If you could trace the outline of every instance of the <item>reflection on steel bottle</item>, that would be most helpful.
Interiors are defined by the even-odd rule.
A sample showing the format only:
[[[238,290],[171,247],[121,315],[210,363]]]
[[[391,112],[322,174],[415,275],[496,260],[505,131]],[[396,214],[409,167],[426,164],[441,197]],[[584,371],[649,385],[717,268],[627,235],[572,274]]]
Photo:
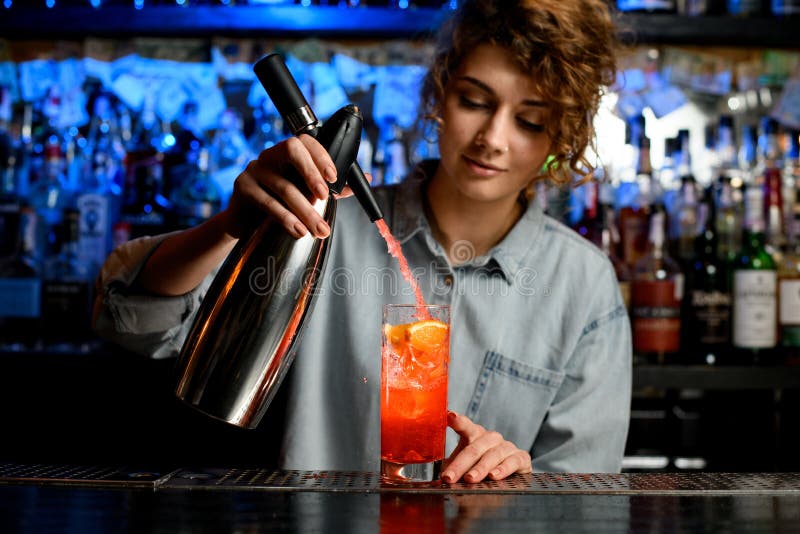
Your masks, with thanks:
[[[185,402],[212,417],[240,427],[254,428],[262,418],[292,362],[296,346],[312,307],[323,273],[331,238],[318,239],[309,234],[296,240],[274,218],[267,218],[249,235],[241,238],[219,271],[204,299],[182,350],[177,367],[176,395]],[[306,133],[317,138],[330,154],[337,169],[338,182],[329,185],[330,193],[338,193],[348,184],[373,222],[383,217],[360,167],[355,163],[362,129],[362,118],[357,106],[349,105],[339,110],[321,127],[280,56],[274,54],[261,59],[254,67],[257,76],[294,134]],[[329,225],[333,236],[337,199],[332,195],[313,204],[314,209]],[[302,179],[298,175],[286,177],[311,198]]]

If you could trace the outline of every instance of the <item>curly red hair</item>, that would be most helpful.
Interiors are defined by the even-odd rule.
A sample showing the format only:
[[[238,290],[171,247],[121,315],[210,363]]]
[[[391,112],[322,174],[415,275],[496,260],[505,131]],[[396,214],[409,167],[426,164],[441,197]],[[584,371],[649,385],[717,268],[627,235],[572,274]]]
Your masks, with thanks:
[[[552,144],[550,157],[540,178],[548,178],[558,185],[572,182],[575,176],[588,177],[594,169],[586,157],[587,148],[595,146],[593,121],[605,88],[613,84],[616,74],[617,39],[614,18],[606,0],[465,0],[462,6],[443,27],[431,67],[423,80],[421,92],[423,117],[429,119],[438,115],[448,81],[465,56],[479,44],[488,43],[508,49],[520,67],[535,79],[540,96],[551,105],[550,121],[546,126]]]

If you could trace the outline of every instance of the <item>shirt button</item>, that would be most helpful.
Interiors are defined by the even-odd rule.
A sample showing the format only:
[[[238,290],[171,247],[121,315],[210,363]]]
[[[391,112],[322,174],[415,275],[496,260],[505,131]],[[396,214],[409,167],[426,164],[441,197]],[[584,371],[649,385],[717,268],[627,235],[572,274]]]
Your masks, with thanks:
[[[444,279],[444,282],[446,286],[451,287],[453,283],[453,276],[451,275],[446,275]]]

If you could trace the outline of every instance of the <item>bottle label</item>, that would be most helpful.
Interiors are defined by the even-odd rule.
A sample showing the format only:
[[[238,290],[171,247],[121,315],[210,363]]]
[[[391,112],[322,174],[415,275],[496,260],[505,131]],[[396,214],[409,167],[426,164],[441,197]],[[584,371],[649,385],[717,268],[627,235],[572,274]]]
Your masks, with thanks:
[[[734,274],[733,286],[734,310],[733,333],[733,344],[738,347],[749,348],[767,348],[776,346],[777,338],[776,295],[777,285],[775,272],[767,270],[737,270]]]
[[[109,199],[99,194],[88,193],[79,196],[76,202],[80,214],[79,225],[79,253],[80,259],[84,264],[89,265],[96,269],[103,264],[109,252],[108,248],[110,240]]]
[[[786,279],[779,282],[779,322],[781,326],[788,325],[800,325],[800,279]]]
[[[680,291],[674,280],[643,281],[638,280],[632,283],[632,314],[633,348],[636,353],[656,352],[660,353],[677,352],[680,347]]]
[[[692,290],[689,294],[689,314],[688,321],[697,334],[696,339],[689,340],[704,345],[719,345],[727,343],[730,336],[731,294],[720,291],[714,291]]]

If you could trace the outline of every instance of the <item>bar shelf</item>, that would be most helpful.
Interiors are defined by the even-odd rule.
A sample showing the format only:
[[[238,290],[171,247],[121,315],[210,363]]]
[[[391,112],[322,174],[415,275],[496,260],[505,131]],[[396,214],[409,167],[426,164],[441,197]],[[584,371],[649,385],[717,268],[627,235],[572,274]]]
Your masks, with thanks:
[[[193,6],[188,8],[176,6],[147,6],[138,10],[131,6],[105,6],[100,8],[60,6],[51,9],[16,6],[0,11],[0,34],[9,39],[42,39],[67,38],[80,39],[90,36],[119,38],[146,36],[181,37],[233,36],[242,37],[332,37],[359,38],[427,38],[438,27],[450,10],[431,8],[395,9],[368,7],[347,9],[331,6],[276,5],[272,6]],[[648,14],[622,14],[619,18],[625,40],[637,44],[713,45],[718,46],[800,48],[800,32],[796,32],[796,20],[788,18],[738,18],[726,16],[689,17],[676,15]]]

